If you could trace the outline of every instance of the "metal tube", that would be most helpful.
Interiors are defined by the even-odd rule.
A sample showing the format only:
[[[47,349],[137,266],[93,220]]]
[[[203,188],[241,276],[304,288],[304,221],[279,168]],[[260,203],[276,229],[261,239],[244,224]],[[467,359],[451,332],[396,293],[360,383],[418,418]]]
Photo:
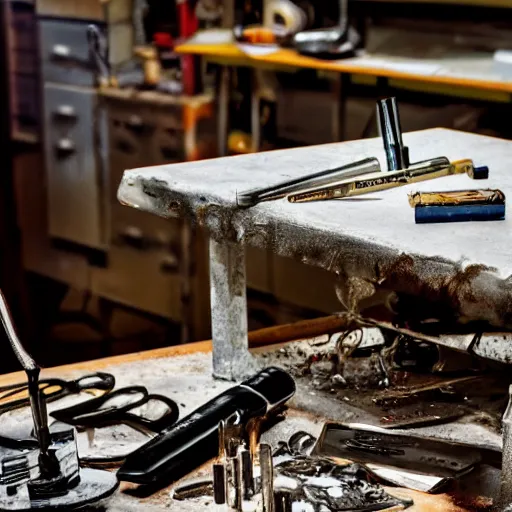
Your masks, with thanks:
[[[225,504],[226,502],[227,489],[226,468],[224,464],[215,463],[217,464],[213,464],[213,484],[214,500],[216,504]]]
[[[501,485],[499,501],[499,510],[501,510],[512,503],[512,385],[509,389],[509,400],[507,408],[502,419],[503,431],[502,471],[501,472]]]
[[[408,148],[403,144],[402,135],[402,131],[396,97],[392,97],[377,101],[377,116],[380,133],[383,141],[387,159],[388,171],[394,171],[407,169],[410,165]]]
[[[243,491],[243,500],[249,500],[253,496],[254,492],[254,487],[253,470],[251,454],[249,450],[245,449],[242,449],[239,454]]]
[[[262,494],[263,508],[263,512],[274,512],[274,500],[273,477],[273,468],[272,451],[270,445],[266,444],[260,444],[260,459],[261,481]]]
[[[285,181],[272,186],[252,190],[242,193],[237,196],[237,204],[241,207],[251,207],[263,201],[268,201],[282,198],[289,194],[294,193],[314,187],[319,187],[334,182],[381,171],[379,161],[375,158],[367,158],[362,160],[335,168],[321,171],[305,176]]]

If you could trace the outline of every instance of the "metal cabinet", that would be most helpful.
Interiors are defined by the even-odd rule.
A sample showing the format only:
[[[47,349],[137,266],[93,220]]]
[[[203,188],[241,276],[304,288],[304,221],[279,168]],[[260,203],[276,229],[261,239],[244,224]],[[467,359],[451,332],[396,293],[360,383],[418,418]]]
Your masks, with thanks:
[[[45,148],[50,236],[66,240],[94,248],[104,248],[104,241],[102,215],[102,196],[104,188],[104,178],[98,170],[94,141],[95,137],[95,127],[94,114],[97,98],[94,90],[82,89],[47,83],[44,88],[44,102]]]
[[[95,85],[95,76],[93,63],[90,56],[87,37],[87,31],[88,23],[80,21],[66,21],[50,19],[40,19],[40,26],[42,74],[45,81],[66,84],[91,87]]]
[[[181,322],[184,318],[182,302],[183,284],[183,255],[189,249],[183,239],[186,234],[181,220],[167,220],[121,205],[117,199],[117,190],[123,174],[126,169],[162,163],[166,161],[179,161],[184,159],[183,140],[181,133],[181,107],[160,109],[153,105],[131,105],[125,102],[105,101],[108,132],[108,205],[110,221],[108,225],[108,267],[104,269],[94,269],[92,281],[93,292],[119,302]]]

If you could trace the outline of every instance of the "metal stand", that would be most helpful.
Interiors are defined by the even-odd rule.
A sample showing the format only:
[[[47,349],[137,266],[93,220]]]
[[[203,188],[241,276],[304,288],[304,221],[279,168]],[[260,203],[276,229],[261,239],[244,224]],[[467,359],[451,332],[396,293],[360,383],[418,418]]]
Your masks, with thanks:
[[[246,288],[245,251],[244,246],[226,243],[219,243],[211,238],[210,243],[210,273],[213,355],[213,373],[215,377],[234,381],[241,380],[253,374],[257,369],[257,365],[248,349],[248,334]]]

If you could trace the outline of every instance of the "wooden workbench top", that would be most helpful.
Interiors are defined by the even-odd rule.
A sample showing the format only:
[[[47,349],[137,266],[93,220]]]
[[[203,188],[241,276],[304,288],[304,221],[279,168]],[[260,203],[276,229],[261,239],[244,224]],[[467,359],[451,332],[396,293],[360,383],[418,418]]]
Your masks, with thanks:
[[[249,45],[240,45],[231,41],[231,35],[223,31],[201,32],[175,49],[179,53],[201,55],[212,61],[232,65],[271,68],[304,68],[367,76],[378,77],[443,86],[449,86],[493,92],[512,93],[512,77],[502,75],[493,68],[493,53],[454,47],[450,47],[445,34],[437,37],[415,34],[422,44],[427,41],[427,48],[419,47],[411,34],[396,33],[392,31],[380,30],[373,43],[369,42],[367,52],[359,57],[339,60],[324,60],[300,55],[294,49],[256,47]],[[403,51],[409,45],[414,47],[416,52],[414,56]],[[396,37],[407,38],[399,41],[397,52]],[[429,55],[428,46],[436,50]]]

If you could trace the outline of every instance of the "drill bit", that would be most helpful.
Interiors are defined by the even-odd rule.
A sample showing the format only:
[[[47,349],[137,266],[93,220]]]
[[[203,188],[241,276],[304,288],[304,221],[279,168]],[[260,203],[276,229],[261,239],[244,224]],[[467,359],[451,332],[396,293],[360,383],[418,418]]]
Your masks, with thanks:
[[[226,484],[227,486],[226,469],[225,464],[221,463],[214,463],[213,466],[213,484],[214,500],[216,504],[226,504],[227,492]]]

